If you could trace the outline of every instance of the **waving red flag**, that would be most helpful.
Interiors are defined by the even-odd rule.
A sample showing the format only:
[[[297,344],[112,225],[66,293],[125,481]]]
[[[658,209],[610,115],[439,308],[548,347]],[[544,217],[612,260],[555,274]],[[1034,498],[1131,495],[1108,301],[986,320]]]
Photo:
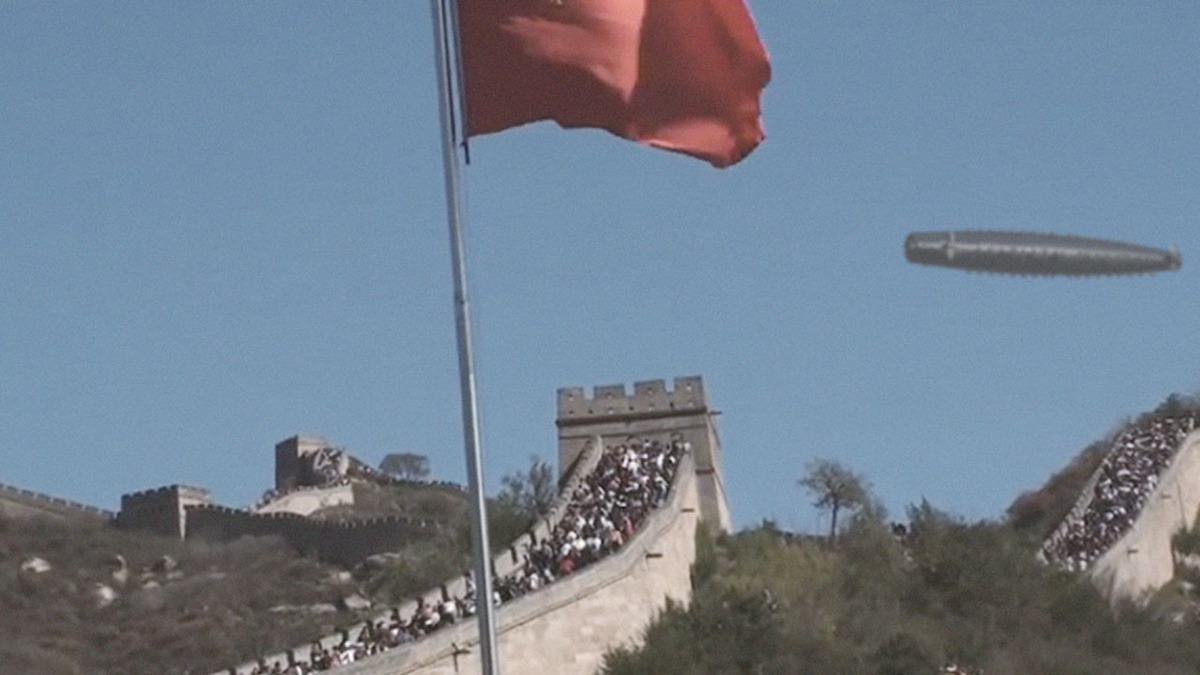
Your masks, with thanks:
[[[638,142],[700,157],[721,168],[735,163],[751,152],[763,138],[759,98],[770,77],[770,65],[744,0],[459,0],[460,35],[462,46],[468,136],[491,133],[538,120],[554,120],[565,128],[597,127]]]

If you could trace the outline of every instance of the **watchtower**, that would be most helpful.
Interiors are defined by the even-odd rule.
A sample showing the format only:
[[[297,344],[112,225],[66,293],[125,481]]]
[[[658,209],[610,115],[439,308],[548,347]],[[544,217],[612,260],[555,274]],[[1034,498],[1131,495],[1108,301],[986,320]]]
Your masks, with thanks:
[[[148,529],[164,535],[185,538],[187,533],[187,524],[186,513],[188,508],[196,506],[206,506],[212,504],[211,495],[208,490],[193,486],[176,484],[156,489],[121,495],[121,509],[116,522],[121,527],[131,529]]]
[[[695,463],[702,520],[719,531],[731,530],[731,520],[723,479],[720,441],[715,424],[715,411],[710,410],[701,376],[675,378],[673,390],[668,390],[663,379],[635,383],[633,395],[627,395],[623,384],[596,386],[590,398],[582,387],[561,388],[557,392],[557,419],[560,475],[569,470],[589,440],[599,437],[605,446],[618,444],[632,438],[666,441],[677,440],[690,443]]]
[[[287,492],[312,482],[312,465],[314,455],[330,447],[330,443],[321,436],[295,435],[277,443],[275,447],[275,489],[280,492]],[[341,473],[345,473],[344,468]]]

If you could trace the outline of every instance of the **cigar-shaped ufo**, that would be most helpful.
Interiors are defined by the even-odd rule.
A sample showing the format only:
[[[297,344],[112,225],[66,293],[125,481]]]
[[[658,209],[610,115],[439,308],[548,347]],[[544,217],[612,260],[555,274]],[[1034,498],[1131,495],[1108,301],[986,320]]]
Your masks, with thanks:
[[[1121,242],[1067,235],[990,231],[945,231],[941,232],[914,232],[905,241],[905,255],[908,261],[920,264],[1003,274],[1073,276],[1136,274],[1175,270],[1181,267],[1181,257],[1176,249],[1165,250]]]

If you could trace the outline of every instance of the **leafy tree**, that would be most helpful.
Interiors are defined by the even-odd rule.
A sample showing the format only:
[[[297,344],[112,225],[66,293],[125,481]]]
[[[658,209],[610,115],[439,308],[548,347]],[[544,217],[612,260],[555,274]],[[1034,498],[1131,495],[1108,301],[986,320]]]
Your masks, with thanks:
[[[1172,393],[1153,411],[1152,415],[1156,417],[1172,417],[1185,415],[1195,411],[1198,404],[1197,397],[1179,393]]]
[[[835,461],[826,459],[817,459],[807,464],[804,475],[797,481],[814,499],[813,505],[820,509],[830,511],[831,517],[829,540],[831,545],[836,543],[838,515],[844,510],[855,511],[870,504],[868,485],[864,477]]]
[[[393,453],[387,455],[381,460],[379,468],[382,472],[404,480],[416,480],[426,478],[430,471],[428,458],[424,455],[409,453]]]

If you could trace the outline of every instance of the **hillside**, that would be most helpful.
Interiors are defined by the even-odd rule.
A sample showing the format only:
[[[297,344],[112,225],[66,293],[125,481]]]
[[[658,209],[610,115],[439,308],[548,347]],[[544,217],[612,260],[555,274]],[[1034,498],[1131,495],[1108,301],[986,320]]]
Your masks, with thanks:
[[[1087,447],[1040,488],[1018,496],[1002,521],[963,522],[924,503],[909,509],[907,526],[888,526],[878,509],[865,507],[833,547],[828,540],[783,534],[770,525],[714,541],[701,538],[691,608],[672,607],[649,629],[643,648],[607,654],[605,675],[736,673],[968,673],[1159,674],[1200,672],[1200,526],[1179,533],[1151,518],[1144,527],[1172,541],[1162,554],[1169,568],[1174,557],[1175,579],[1130,602],[1104,585],[1084,570],[1137,523],[1144,505],[1186,521],[1172,491],[1181,491],[1179,471],[1195,472],[1194,451],[1180,452],[1200,418],[1197,399],[1173,394],[1155,409],[1131,419]],[[1099,570],[1131,565],[1134,554],[1145,558],[1151,550],[1141,542],[1121,548],[1095,566]]]
[[[608,654],[605,675],[792,674],[796,673],[905,675],[944,672],[1026,675],[1031,673],[1073,675],[1181,675],[1200,671],[1200,627],[1193,618],[1164,613],[1159,606],[1115,615],[1093,586],[1034,559],[1040,541],[1024,537],[1007,525],[994,522],[966,523],[924,505],[912,509],[909,534],[897,539],[880,518],[858,518],[833,551],[821,541],[785,535],[768,525],[733,536],[704,542],[694,571],[695,589],[690,609],[672,608],[648,629],[644,648]]]
[[[735,535],[713,536],[705,527],[681,530],[688,556],[670,557],[660,545],[626,551],[641,571],[678,559],[678,597],[687,597],[687,567],[693,559],[691,604],[669,606],[647,630],[641,647],[621,647],[603,657],[606,675],[740,673],[1161,674],[1200,672],[1199,529],[1179,533],[1174,543],[1176,579],[1136,606],[1105,598],[1082,573],[1132,525],[1170,531],[1149,516],[1137,521],[1142,505],[1166,503],[1156,484],[1178,486],[1180,466],[1195,474],[1195,466],[1173,458],[1195,457],[1200,413],[1195,400],[1173,395],[1155,410],[1132,419],[1085,449],[1041,488],[1019,496],[1003,521],[966,522],[924,503],[909,508],[906,524],[889,523],[862,476],[830,462],[863,492],[846,504],[843,532],[824,538],[783,533],[769,523]],[[371,556],[345,568],[300,555],[280,538],[245,537],[224,543],[166,538],[113,529],[101,523],[0,519],[0,671],[7,673],[212,673],[242,663],[239,672],[257,671],[251,661],[320,639],[327,650],[346,628],[337,647],[341,664],[384,651],[397,664],[411,655],[404,649],[384,650],[380,616],[414,634],[387,649],[425,636],[427,609],[465,591],[461,574],[467,565],[464,495],[457,485],[338,476],[337,489],[346,502],[327,501],[307,518],[326,523],[395,517],[438,520],[446,526],[395,553]],[[508,551],[497,556],[504,606],[525,612],[515,625],[560,607],[582,607],[577,576],[520,606],[527,584],[544,576],[525,569],[566,545],[562,528],[580,527],[576,515],[524,540],[525,560]],[[551,512],[568,512],[579,495],[616,495],[613,471],[663,466],[626,455],[633,450],[596,441],[578,457],[583,468],[562,485]],[[527,477],[514,476],[491,506],[493,547],[500,550],[529,527],[537,500],[526,490],[539,481],[549,491],[555,484],[536,462]],[[576,632],[627,600],[614,590],[577,618],[556,622]],[[464,624],[421,643],[432,659],[446,636],[467,645],[472,628]],[[588,673],[606,647],[623,644],[658,609],[651,607],[621,636],[591,650]],[[566,656],[579,655],[581,640],[573,635],[557,642]],[[694,518],[699,506],[690,504],[669,513]],[[690,466],[702,454],[679,442]],[[361,672],[393,672],[380,660]],[[1085,558],[1075,553],[1075,541],[1089,544]],[[658,500],[629,498],[622,508]],[[560,596],[549,608],[532,601]],[[652,483],[629,479],[629,489]]]
[[[439,486],[364,486],[365,507],[340,507],[325,517],[367,517],[386,512],[435,515],[452,523],[445,536],[404,548],[401,554],[381,557],[351,570],[303,557],[275,537],[247,537],[228,543],[182,541],[141,532],[121,531],[99,523],[38,519],[0,519],[0,640],[0,660],[5,674],[47,675],[81,673],[210,673],[262,654],[300,644],[360,620],[371,608],[391,604],[460,572],[466,565],[462,494]]]

